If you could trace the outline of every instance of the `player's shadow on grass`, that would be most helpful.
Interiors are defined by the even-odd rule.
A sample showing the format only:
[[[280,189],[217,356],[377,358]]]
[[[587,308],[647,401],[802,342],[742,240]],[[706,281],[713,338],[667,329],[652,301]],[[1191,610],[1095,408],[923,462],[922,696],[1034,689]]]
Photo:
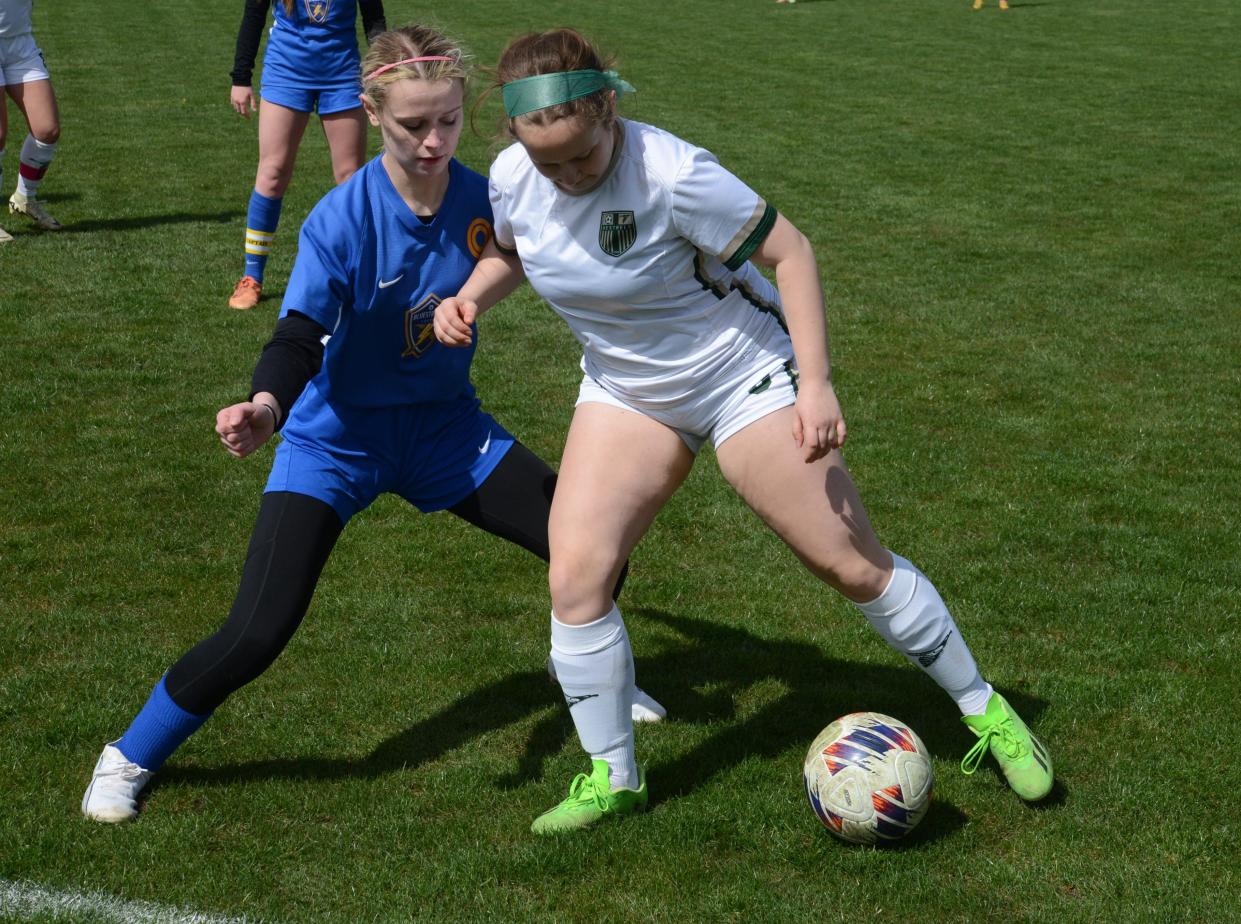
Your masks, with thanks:
[[[157,227],[166,225],[200,223],[231,223],[247,214],[242,210],[234,210],[212,213],[184,213],[160,215],[133,216],[124,218],[94,219],[74,221],[66,221],[58,234],[80,234],[95,233],[103,231],[120,232]]]
[[[678,637],[657,654],[635,658],[639,682],[668,708],[671,722],[719,725],[719,730],[679,757],[650,765],[655,804],[689,794],[748,758],[782,758],[791,747],[799,753],[830,720],[847,712],[868,710],[896,716],[914,727],[933,754],[955,760],[974,742],[950,702],[919,670],[902,667],[877,666],[826,658],[817,647],[797,640],[772,640],[716,623],[635,607],[630,617],[662,623]],[[547,710],[561,698],[541,670],[517,673],[464,694],[452,705],[381,742],[368,756],[355,759],[287,758],[212,767],[171,767],[156,776],[152,786],[174,782],[215,785],[270,778],[329,779],[378,776],[408,770],[435,760],[481,736],[544,711],[549,713],[534,724],[515,772],[494,781],[500,788],[514,788],[542,778],[547,760],[560,752],[575,733],[566,709]],[[942,836],[966,823],[962,812],[940,800],[913,843]],[[1027,721],[1035,722],[1046,706],[1042,701],[1004,689],[1005,695]],[[739,701],[745,717],[737,717]]]
[[[637,658],[639,676],[651,678],[652,694],[665,703],[678,721],[725,722],[718,732],[675,760],[650,766],[649,775],[660,782],[652,797],[656,802],[688,794],[721,771],[751,757],[774,759],[792,748],[800,755],[819,730],[834,718],[853,711],[874,711],[897,717],[914,728],[935,757],[958,760],[976,740],[963,725],[953,704],[922,672],[910,667],[877,666],[825,658],[818,648],[801,641],[760,639],[749,632],[710,622],[639,608],[634,614],[663,623],[685,639],[685,647],[648,659]],[[941,799],[915,842],[946,833],[965,824],[965,815]],[[778,685],[783,690],[737,722],[733,706],[751,686],[765,682]],[[1043,701],[1004,688],[1005,696],[1028,722],[1035,724],[1047,705]],[[1063,790],[1057,787],[1044,803],[1062,801]],[[1007,786],[997,770],[987,770],[998,786]]]
[[[480,736],[523,720],[562,701],[543,670],[514,674],[464,694],[451,705],[384,740],[367,756],[355,759],[316,757],[283,758],[207,767],[170,767],[156,776],[151,785],[176,781],[210,785],[220,785],[273,778],[308,779],[370,778],[418,767],[465,745]],[[556,749],[563,745],[566,736],[562,731]]]

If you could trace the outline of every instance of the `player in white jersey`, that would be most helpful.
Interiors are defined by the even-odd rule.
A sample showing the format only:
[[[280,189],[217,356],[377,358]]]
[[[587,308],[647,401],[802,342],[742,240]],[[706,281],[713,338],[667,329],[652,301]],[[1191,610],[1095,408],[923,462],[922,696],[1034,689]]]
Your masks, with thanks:
[[[564,451],[551,516],[552,659],[593,772],[574,779],[567,799],[534,821],[536,833],[581,828],[646,806],[645,774],[635,760],[628,707],[634,667],[622,616],[607,591],[623,563],[665,502],[686,478],[701,440],[712,438],[721,470],[737,492],[818,577],[856,603],[883,639],[928,673],[954,700],[978,739],[962,766],[971,773],[989,748],[1017,794],[1031,800],[1045,797],[1054,781],[1049,756],[1002,696],[983,679],[948,610],[925,574],[878,542],[841,455],[847,429],[831,382],[822,288],[813,251],[803,234],[707,153],[660,130],[618,118],[615,101],[628,87],[578,32],[559,30],[518,38],[502,54],[496,73],[516,145],[499,155],[490,175],[495,237],[457,297],[442,301],[435,316],[435,333],[444,344],[463,346],[472,342],[472,322],[525,279],[566,320],[582,345],[585,376]],[[773,269],[778,288],[770,287],[750,261]]]
[[[520,143],[501,153],[491,170],[492,198],[503,208],[505,244],[514,246],[532,283],[564,319],[582,345],[587,388],[601,390],[677,429],[695,451],[708,430],[718,444],[753,416],[729,420],[723,430],[713,429],[714,403],[781,371],[791,355],[776,290],[747,259],[773,226],[776,211],[724,169],[712,155],[652,126],[619,119],[606,187],[586,196],[564,195],[538,171]]]
[[[21,147],[17,186],[9,201],[9,212],[27,217],[41,230],[53,231],[61,229],[60,223],[49,214],[37,197],[37,191],[53,158],[60,133],[59,113],[56,98],[42,52],[34,40],[32,18],[33,0],[0,0],[0,85],[21,111],[27,123],[28,133]],[[8,133],[7,109],[0,96],[0,189],[3,189],[3,160]],[[11,241],[13,237],[0,227],[0,243]]]

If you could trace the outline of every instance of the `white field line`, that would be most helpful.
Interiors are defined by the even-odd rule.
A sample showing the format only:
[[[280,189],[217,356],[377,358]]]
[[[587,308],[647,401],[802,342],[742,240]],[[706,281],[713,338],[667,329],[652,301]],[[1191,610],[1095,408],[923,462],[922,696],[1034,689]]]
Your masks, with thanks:
[[[36,915],[49,915],[55,920],[71,921],[83,917],[93,921],[105,921],[117,924],[256,924],[255,920],[244,917],[228,917],[190,911],[149,902],[122,900],[102,893],[54,890],[29,882],[0,879],[0,920],[28,919]]]

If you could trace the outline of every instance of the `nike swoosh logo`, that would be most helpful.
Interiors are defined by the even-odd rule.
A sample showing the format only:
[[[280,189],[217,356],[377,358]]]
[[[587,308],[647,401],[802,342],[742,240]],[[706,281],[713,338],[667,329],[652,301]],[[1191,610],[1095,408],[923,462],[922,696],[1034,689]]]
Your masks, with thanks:
[[[483,444],[479,448],[479,455],[486,454],[490,446],[491,442],[491,434],[488,435]]]
[[[378,281],[378,288],[383,289],[392,286],[401,280],[404,274],[402,274],[389,281],[384,281],[382,280]]]
[[[587,699],[596,697],[600,694],[586,694],[581,696],[566,696],[566,702],[571,709],[575,705]]]

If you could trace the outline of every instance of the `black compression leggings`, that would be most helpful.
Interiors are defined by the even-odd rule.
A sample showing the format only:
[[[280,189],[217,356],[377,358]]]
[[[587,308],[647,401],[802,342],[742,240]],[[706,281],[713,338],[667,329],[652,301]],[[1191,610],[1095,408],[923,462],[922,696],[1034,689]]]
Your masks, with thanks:
[[[304,617],[323,568],[344,526],[331,506],[310,496],[286,492],[270,492],[263,496],[243,570],[239,591],[229,616],[219,630],[190,649],[170,668],[164,685],[175,704],[195,715],[207,715],[239,688],[262,674],[286,647]],[[549,559],[548,520],[556,475],[540,458],[517,442],[487,479],[476,491],[449,510],[477,527],[523,547],[545,561]],[[623,570],[613,595],[618,595],[626,577]]]

